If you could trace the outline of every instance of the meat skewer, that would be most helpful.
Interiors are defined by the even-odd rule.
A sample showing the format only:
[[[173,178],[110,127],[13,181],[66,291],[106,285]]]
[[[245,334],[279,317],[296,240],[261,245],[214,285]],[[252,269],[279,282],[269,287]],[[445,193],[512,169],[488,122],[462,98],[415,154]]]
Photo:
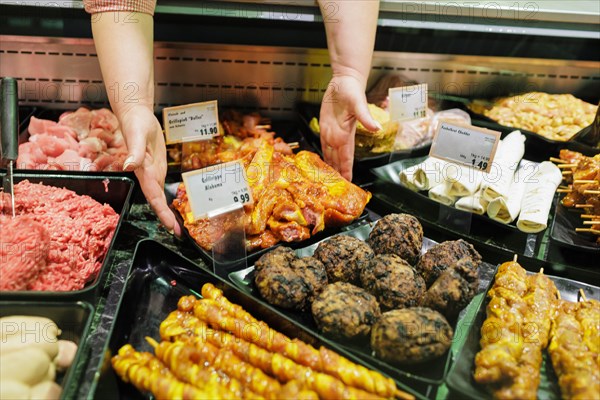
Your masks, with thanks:
[[[406,394],[398,390],[393,380],[359,365],[355,364],[334,352],[322,347],[318,350],[300,341],[293,341],[288,337],[268,327],[266,323],[259,321],[240,306],[232,303],[223,296],[223,292],[211,284],[207,283],[202,287],[202,296],[206,299],[195,302],[197,304],[208,299],[215,301],[226,313],[219,312],[213,305],[211,316],[212,320],[207,322],[217,327],[227,319],[227,314],[234,320],[228,323],[235,325],[235,320],[252,324],[260,328],[261,337],[254,343],[270,351],[280,352],[283,348],[287,350],[282,353],[298,363],[336,377],[346,384],[386,397],[397,396]],[[194,312],[201,320],[204,313],[199,308],[194,307]],[[239,331],[234,329],[224,329],[234,332]]]
[[[482,327],[481,351],[476,355],[475,361],[476,367],[474,378],[478,383],[486,385],[495,398],[536,399],[540,378],[540,368],[542,360],[542,350],[547,346],[552,316],[556,307],[557,291],[552,281],[544,275],[542,270],[537,275],[527,276],[525,270],[514,261],[502,264],[499,269],[493,286],[488,295],[490,299],[487,309],[487,318]]]
[[[577,400],[590,399],[600,397],[600,364],[598,338],[598,328],[600,317],[600,303],[595,300],[576,303],[561,301],[553,326],[550,345],[548,349],[554,369],[556,373],[563,398]]]
[[[215,391],[228,398],[252,398],[256,399],[263,398],[250,390],[245,389],[240,381],[236,379],[226,375],[212,367],[198,363],[191,351],[191,348],[179,348],[174,351],[168,352],[152,338],[146,337],[146,339],[155,350],[156,357],[168,367],[175,377],[183,381],[208,392],[217,394]]]
[[[119,350],[118,354],[112,358],[112,366],[116,373],[126,382],[130,382],[139,390],[145,392],[150,392],[160,399],[167,399],[184,398],[189,399],[214,398],[214,394],[206,393],[193,386],[180,381],[155,357],[149,353],[142,353],[138,352],[130,345],[125,345]]]
[[[323,398],[381,398],[378,396],[347,385],[332,376],[314,371],[308,367],[298,364],[286,357],[266,350],[248,341],[222,331],[209,333],[204,337],[189,337],[185,340],[197,347],[203,347],[207,343],[221,350],[221,352],[231,352],[240,359],[242,364],[246,363],[253,366],[274,376],[282,382],[296,382],[301,386],[305,386],[314,391]],[[186,332],[204,332],[204,323],[197,318],[190,314],[173,316]],[[411,399],[411,395],[398,398]],[[284,398],[280,392],[278,398]],[[169,334],[166,330],[163,334]],[[263,393],[268,397],[269,393]]]

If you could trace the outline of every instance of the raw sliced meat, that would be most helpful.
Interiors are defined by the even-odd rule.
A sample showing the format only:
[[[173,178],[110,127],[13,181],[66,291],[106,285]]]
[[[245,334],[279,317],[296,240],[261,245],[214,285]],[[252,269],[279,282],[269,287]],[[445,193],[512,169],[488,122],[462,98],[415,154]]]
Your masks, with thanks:
[[[61,155],[66,149],[74,150],[78,147],[76,142],[70,142],[69,140],[60,138],[45,133],[36,135],[30,138],[30,142],[35,143],[39,146],[46,155],[50,157],[57,157]]]
[[[81,157],[85,157],[89,158],[93,160],[97,158],[99,154],[107,149],[107,144],[102,140],[96,137],[88,137],[79,142],[79,149],[78,153]]]
[[[91,111],[81,106],[76,112],[69,114],[65,116],[59,120],[59,124],[71,127],[77,134],[79,140],[83,139],[87,137],[90,131],[90,123],[93,117]]]
[[[105,108],[100,109],[92,111],[92,115],[93,115],[90,126],[92,129],[97,128],[101,128],[106,130],[110,132],[114,132],[118,128],[119,124],[117,117],[109,110]]]
[[[48,126],[46,133],[61,138],[70,138],[77,142],[77,134],[74,129],[68,126],[61,125],[56,125],[52,126]]]
[[[28,127],[28,131],[30,135],[35,135],[43,133],[46,133],[49,127],[57,125],[57,123],[53,121],[49,120],[39,119],[33,116],[32,116]]]
[[[34,143],[27,142],[19,145],[18,150],[17,168],[24,169],[39,169],[40,166],[45,164],[48,162],[48,158],[46,154],[41,150],[41,148]]]
[[[102,128],[93,128],[90,132],[89,137],[93,137],[98,138],[102,140],[108,144],[109,143],[113,141],[114,134]]]

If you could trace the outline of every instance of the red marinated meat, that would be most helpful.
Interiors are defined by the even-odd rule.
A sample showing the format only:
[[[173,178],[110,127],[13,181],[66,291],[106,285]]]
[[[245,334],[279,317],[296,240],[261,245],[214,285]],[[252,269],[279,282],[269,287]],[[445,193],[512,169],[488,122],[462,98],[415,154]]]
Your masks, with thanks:
[[[87,108],[81,107],[75,112],[62,116],[59,120],[59,125],[67,126],[73,129],[76,133],[79,140],[84,139],[87,137],[90,131],[90,124],[94,115]]]
[[[20,215],[13,219],[0,215],[0,291],[10,291],[25,290],[37,279],[39,275],[46,267],[46,262],[50,241],[50,236],[48,232],[42,225],[25,215]]]
[[[42,252],[45,256],[45,265],[40,268],[34,280],[27,283],[28,290],[64,291],[79,290],[88,282],[94,279],[98,273],[115,231],[119,216],[109,205],[99,203],[88,196],[81,196],[67,189],[31,183],[26,180],[15,185],[16,212],[20,217],[9,222],[15,225],[8,225],[5,233],[5,220],[2,220],[2,243],[14,241],[14,238],[25,238],[36,235],[31,226],[35,223],[44,228],[49,238],[46,252]],[[5,280],[4,267],[12,273],[7,277],[28,276],[28,272],[20,270],[20,264],[9,257],[10,261],[6,266],[3,259],[0,281],[3,289]],[[26,224],[16,224],[17,219],[31,221]],[[44,237],[41,232],[36,237]],[[10,247],[2,245],[2,250]],[[37,240],[41,243],[45,243],[42,239]],[[4,290],[20,290],[16,288]]]

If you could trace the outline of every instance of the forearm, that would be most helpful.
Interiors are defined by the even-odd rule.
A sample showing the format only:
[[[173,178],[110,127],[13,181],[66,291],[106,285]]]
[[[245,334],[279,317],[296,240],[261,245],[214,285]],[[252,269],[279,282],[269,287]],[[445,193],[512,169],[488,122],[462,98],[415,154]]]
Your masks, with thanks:
[[[111,106],[116,115],[120,117],[132,107],[138,105],[153,108],[154,94],[153,47],[153,18],[149,14],[124,11],[112,11],[94,15],[92,19],[92,30],[99,61],[103,77]]]
[[[339,0],[335,1],[327,0],[318,0],[323,15],[326,30],[328,47],[334,76],[347,75],[352,76],[358,80],[365,89],[370,70],[374,45],[379,7],[379,0]]]

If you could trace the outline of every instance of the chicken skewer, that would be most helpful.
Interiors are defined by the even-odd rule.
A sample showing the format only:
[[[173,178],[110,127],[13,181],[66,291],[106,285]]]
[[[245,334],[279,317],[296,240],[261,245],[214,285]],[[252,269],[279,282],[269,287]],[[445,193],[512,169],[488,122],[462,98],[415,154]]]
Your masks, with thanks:
[[[205,284],[202,289],[203,300],[196,300],[195,307],[188,303],[183,310],[188,310],[193,307],[195,315],[201,319],[206,320],[213,327],[224,327],[226,323],[231,328],[238,326],[256,326],[260,335],[253,342],[269,351],[278,352],[290,358],[297,363],[307,366],[317,371],[329,374],[339,379],[347,385],[359,388],[384,397],[407,395],[397,389],[394,381],[376,372],[359,365],[355,364],[334,352],[322,347],[318,350],[307,344],[292,339],[268,327],[266,323],[259,321],[240,307],[230,302],[223,295],[222,291],[210,284]],[[238,333],[240,329],[231,329],[225,328],[225,330]],[[211,299],[214,303],[208,303]],[[203,306],[197,306],[203,302]]]
[[[590,399],[600,397],[600,360],[598,344],[600,317],[600,303],[594,299],[577,303],[561,301],[552,329],[551,341],[548,349],[554,369],[559,379],[559,384],[563,398],[577,400]]]

